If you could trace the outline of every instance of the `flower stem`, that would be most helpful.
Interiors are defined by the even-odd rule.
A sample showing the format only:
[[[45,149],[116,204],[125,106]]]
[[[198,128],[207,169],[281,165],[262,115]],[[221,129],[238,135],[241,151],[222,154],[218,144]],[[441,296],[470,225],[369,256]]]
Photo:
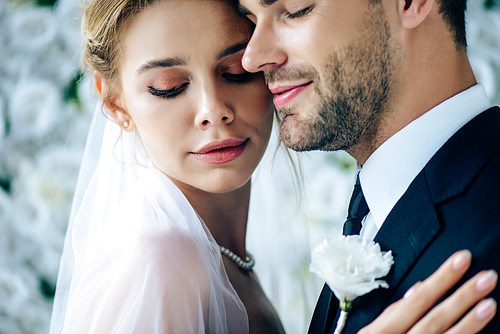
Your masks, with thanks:
[[[334,334],[341,334],[342,330],[343,331],[346,321],[348,313],[349,312],[341,311],[339,318],[337,322],[336,328],[334,332]]]

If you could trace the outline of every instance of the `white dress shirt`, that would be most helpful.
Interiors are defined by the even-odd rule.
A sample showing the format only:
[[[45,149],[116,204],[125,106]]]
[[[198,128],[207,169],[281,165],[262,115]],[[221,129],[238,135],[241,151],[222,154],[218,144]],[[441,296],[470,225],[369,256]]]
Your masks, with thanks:
[[[360,174],[361,186],[370,211],[363,221],[362,229],[360,233],[363,238],[373,240],[387,217],[397,202],[406,191],[411,183],[433,156],[445,143],[451,137],[463,126],[477,115],[489,108],[491,104],[482,85],[477,83],[476,85],[454,96],[438,105],[410,123],[383,143],[368,159],[361,169]]]

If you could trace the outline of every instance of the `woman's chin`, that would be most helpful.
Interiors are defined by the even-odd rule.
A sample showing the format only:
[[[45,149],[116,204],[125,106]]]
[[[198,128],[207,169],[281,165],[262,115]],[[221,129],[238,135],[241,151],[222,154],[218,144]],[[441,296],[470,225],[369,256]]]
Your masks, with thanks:
[[[208,193],[218,194],[222,194],[241,191],[245,190],[246,188],[250,189],[250,178],[244,179],[240,177],[232,179],[227,178],[218,182],[211,182],[205,186],[200,189]]]

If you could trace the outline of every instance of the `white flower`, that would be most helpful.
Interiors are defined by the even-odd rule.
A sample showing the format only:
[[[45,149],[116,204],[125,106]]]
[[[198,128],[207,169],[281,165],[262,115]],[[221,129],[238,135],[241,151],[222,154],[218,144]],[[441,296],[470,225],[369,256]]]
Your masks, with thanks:
[[[350,304],[354,299],[380,287],[388,288],[387,282],[376,279],[385,276],[389,273],[390,268],[394,261],[391,251],[387,252],[381,252],[380,247],[377,243],[363,239],[357,235],[350,236],[341,236],[337,239],[325,240],[314,249],[312,253],[312,262],[310,266],[310,270],[325,280],[340,302],[344,311],[348,311]]]
[[[81,0],[68,0],[66,1],[58,1],[55,7],[55,13],[59,19],[62,27],[61,32],[64,36],[69,46],[74,52],[79,53],[83,48],[84,41],[81,36],[81,15],[80,11],[78,7],[81,6]]]
[[[500,56],[498,50],[500,47],[500,34],[498,34],[500,27],[500,12],[498,9],[492,10],[485,10],[483,3],[485,1],[471,1],[466,14],[467,28],[468,50],[469,59],[473,70],[479,82],[483,84],[490,99],[493,104],[500,104],[500,82],[498,78],[498,73],[500,69]]]
[[[57,35],[58,31],[58,22],[56,17],[51,9],[42,7],[36,7],[28,5],[12,12],[8,25],[10,31],[11,41],[12,45],[17,49],[27,49],[38,52],[52,46]]]
[[[4,101],[1,95],[0,98],[0,146],[1,148],[5,135],[5,124],[4,105]]]
[[[328,162],[324,160],[317,161],[318,156],[315,156],[315,160],[311,162],[315,165],[308,169],[308,174],[304,177],[307,181],[305,184],[305,192],[306,196],[309,200],[309,207],[311,215],[323,222],[342,221],[345,216],[345,208],[347,207],[349,196],[352,191],[352,178],[348,176],[353,173],[340,170],[337,165]]]
[[[388,284],[382,280],[376,279],[385,276],[389,273],[390,268],[394,262],[391,251],[385,252],[381,252],[380,247],[377,243],[363,239],[358,235],[352,235],[348,236],[341,236],[336,239],[325,240],[316,247],[312,253],[312,262],[309,270],[324,279],[339,301],[341,311],[334,334],[340,334],[344,328],[349,310],[354,299],[380,287],[388,288]]]
[[[36,137],[45,135],[55,127],[65,117],[61,104],[62,98],[58,88],[50,82],[41,79],[27,78],[17,84],[11,98],[9,114],[11,122],[11,131],[12,135],[20,137]]]
[[[69,211],[75,187],[83,150],[69,146],[55,145],[48,145],[39,150],[34,160],[20,164],[17,177],[12,182],[12,196],[31,196],[48,208],[52,214],[51,225],[53,229],[55,226],[54,219],[65,223],[69,215]]]
[[[0,178],[7,180],[11,180],[19,174],[19,166],[22,164],[27,163],[32,161],[36,150],[38,147],[31,140],[27,140],[24,138],[14,138],[11,136],[4,137],[4,139],[0,148],[0,169]],[[9,157],[7,159],[3,157]]]

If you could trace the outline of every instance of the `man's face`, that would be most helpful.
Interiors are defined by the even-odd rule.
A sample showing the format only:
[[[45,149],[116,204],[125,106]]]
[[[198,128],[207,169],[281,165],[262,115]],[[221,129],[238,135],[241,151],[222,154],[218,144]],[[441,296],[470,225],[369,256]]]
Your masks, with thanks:
[[[373,4],[366,0],[240,0],[240,11],[257,25],[243,57],[243,66],[250,72],[264,71],[270,90],[275,94],[274,101],[280,120],[280,130],[283,141],[289,147],[297,151],[314,150],[347,150],[361,142],[370,142],[375,136],[382,117],[386,112],[398,52],[391,45],[391,34],[382,4]]]

